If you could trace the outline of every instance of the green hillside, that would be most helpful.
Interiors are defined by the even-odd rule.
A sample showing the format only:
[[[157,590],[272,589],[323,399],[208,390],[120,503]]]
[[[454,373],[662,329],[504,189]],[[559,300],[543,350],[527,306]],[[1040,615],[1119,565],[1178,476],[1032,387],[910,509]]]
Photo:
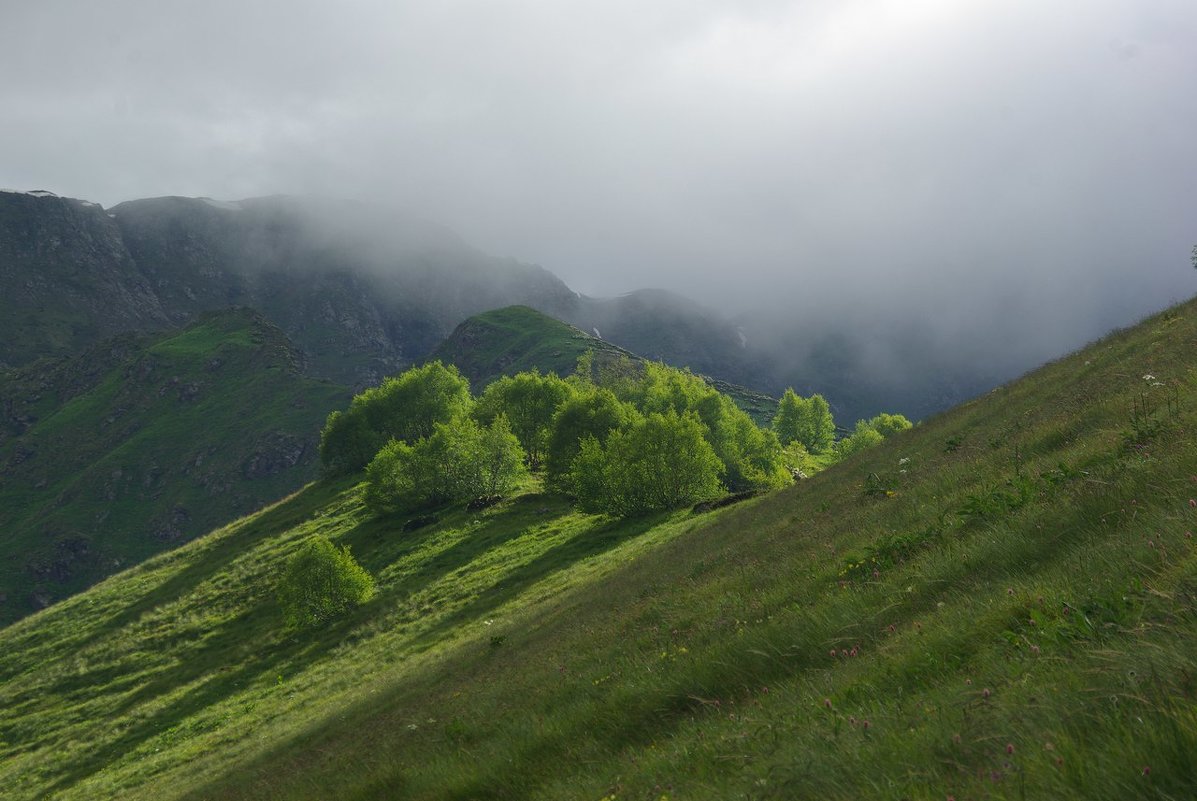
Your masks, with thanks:
[[[252,311],[238,310],[209,314],[182,331],[156,336],[125,335],[105,342],[73,358],[38,362],[0,375],[0,625],[75,592],[120,569],[208,531],[290,492],[319,474],[315,435],[329,410],[345,402],[347,390],[300,376],[290,345],[280,331]]]
[[[554,372],[563,377],[573,373],[579,357],[588,352],[593,352],[596,366],[607,365],[625,358],[639,363],[642,357],[526,306],[510,306],[475,315],[463,322],[428,358],[454,364],[470,381],[472,386],[479,390],[499,377],[536,369],[543,373]],[[777,410],[777,400],[761,393],[723,381],[708,378],[708,383],[731,398],[759,424],[768,424]]]
[[[580,514],[535,486],[479,513],[450,507],[422,528],[366,515],[353,480],[317,483],[272,507],[137,567],[0,632],[0,797],[16,799],[468,799],[991,798],[1179,799],[1197,797],[1197,545],[1197,303],[1191,301],[869,449],[789,489],[706,514],[681,513],[621,522]],[[289,554],[317,532],[348,546],[378,581],[378,596],[340,621],[306,635],[286,631],[270,585]]]

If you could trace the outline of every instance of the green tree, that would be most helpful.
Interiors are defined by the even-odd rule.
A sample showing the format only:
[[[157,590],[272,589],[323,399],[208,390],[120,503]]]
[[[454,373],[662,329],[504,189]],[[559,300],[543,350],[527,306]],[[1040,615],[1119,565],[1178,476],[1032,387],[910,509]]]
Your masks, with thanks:
[[[317,536],[308,541],[288,562],[275,590],[288,626],[302,628],[323,624],[345,613],[368,600],[375,592],[375,581],[353,558],[347,546],[339,549],[323,536]]]
[[[850,435],[836,442],[834,452],[837,460],[841,460],[853,454],[879,444],[884,441],[883,435],[863,420],[857,422],[854,432]]]
[[[697,405],[693,411],[704,425],[706,438],[724,467],[724,484],[733,491],[774,489],[789,484],[792,478],[785,466],[782,447],[776,435],[757,426],[753,420],[728,397],[712,390]]]
[[[627,424],[635,413],[632,407],[619,401],[611,390],[588,385],[580,387],[558,410],[551,424],[545,459],[546,483],[554,491],[570,491],[570,472],[574,458],[578,455],[586,438],[593,438],[601,445],[611,431]]]
[[[884,437],[887,438],[897,432],[911,428],[913,424],[904,416],[900,414],[881,413],[867,421],[867,425],[875,430]]]
[[[778,411],[773,421],[773,430],[784,445],[795,441],[800,443],[811,453],[817,454],[825,452],[832,447],[834,440],[834,422],[828,402],[818,393],[806,399],[796,394],[792,388],[788,388],[779,402]]]
[[[467,381],[454,366],[435,361],[385,380],[380,386],[368,389],[353,398],[347,411],[331,413],[321,436],[321,458],[327,473],[336,474],[352,472],[365,466],[386,443],[393,439],[409,443],[432,434],[434,426],[460,417],[467,413],[472,402]]]
[[[469,418],[462,418],[449,424],[436,423],[431,435],[410,444],[396,440],[387,444],[367,466],[365,498],[368,507],[377,513],[412,510],[487,494],[507,493],[526,475],[525,454],[504,416],[500,416],[484,427]]]
[[[504,494],[510,492],[527,474],[525,463],[525,452],[504,415],[500,415],[480,430],[477,453],[475,459],[478,471],[478,494]]]
[[[704,436],[704,426],[693,413],[682,415],[669,411],[665,413],[651,413],[637,419],[625,428],[611,432],[605,445],[600,445],[594,437],[587,437],[583,442],[572,471],[575,495],[584,510],[627,516],[679,507],[718,494],[722,489],[719,478],[723,466]]]
[[[380,434],[372,430],[365,416],[338,410],[331,412],[321,433],[319,451],[322,463],[326,472],[332,475],[338,475],[354,471],[367,462],[379,448]]]
[[[733,491],[776,488],[790,482],[790,477],[784,466],[781,445],[774,433],[761,430],[730,398],[714,389],[701,376],[657,363],[647,363],[641,381],[626,392],[628,397],[642,413],[695,414],[704,427],[704,436],[723,465],[724,484]]]
[[[475,405],[474,416],[480,423],[489,423],[501,415],[506,415],[511,429],[527,453],[531,469],[539,469],[548,443],[554,414],[574,391],[570,384],[551,373],[542,376],[536,369],[513,376],[504,376],[487,387]]]

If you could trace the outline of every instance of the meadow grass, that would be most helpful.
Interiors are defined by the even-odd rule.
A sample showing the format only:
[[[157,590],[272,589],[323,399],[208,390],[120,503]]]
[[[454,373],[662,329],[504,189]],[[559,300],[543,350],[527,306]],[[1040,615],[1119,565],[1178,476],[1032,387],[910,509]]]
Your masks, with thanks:
[[[31,370],[0,377],[0,394],[10,399],[38,398],[28,429],[0,439],[0,531],[0,622],[8,623],[29,612],[26,600],[34,591],[55,598],[76,592],[114,571],[114,564],[129,565],[174,545],[188,532],[205,531],[274,500],[318,475],[313,430],[348,395],[346,389],[301,377],[283,335],[246,310],[207,314],[183,330],[155,337],[125,337],[126,353],[113,359],[105,348],[56,365],[64,379],[46,379],[56,371]],[[280,463],[252,474],[244,469],[258,442],[270,436],[288,438],[302,449],[299,465]],[[63,542],[84,558],[62,560]],[[172,528],[170,521],[178,515],[184,522]]]
[[[480,513],[446,507],[435,524],[404,533],[404,520],[369,517],[353,480],[322,483],[0,632],[0,795],[13,798],[444,799],[1013,798],[1197,798],[1197,552],[1192,533],[1197,527],[1197,305],[1191,301],[925,423],[786,490],[704,515],[683,512],[624,522],[580,514],[532,481],[513,497]],[[315,532],[346,545],[379,580],[379,596],[343,620],[314,632],[287,632],[270,590],[285,559]]]

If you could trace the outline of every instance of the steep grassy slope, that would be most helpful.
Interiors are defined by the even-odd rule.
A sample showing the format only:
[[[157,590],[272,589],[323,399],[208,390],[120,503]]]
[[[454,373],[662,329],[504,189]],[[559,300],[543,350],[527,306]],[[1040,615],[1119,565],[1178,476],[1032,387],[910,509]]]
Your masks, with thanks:
[[[12,798],[578,798],[589,799],[732,798],[1190,798],[1197,795],[1197,553],[1190,533],[1197,525],[1197,303],[1190,302],[900,435],[787,490],[701,517],[686,513],[619,524],[571,513],[561,499],[528,493],[480,514],[448,509],[436,525],[403,533],[403,521],[369,520],[351,483],[319,484],[259,514],[160,557],[0,633],[0,794]],[[315,531],[347,544],[380,581],[380,596],[348,618],[313,635],[283,633],[269,585],[288,553]]]
[[[477,391],[501,376],[534,369],[566,376],[573,373],[579,357],[588,352],[594,353],[595,365],[608,365],[624,358],[639,362],[642,357],[526,306],[511,306],[478,314],[464,321],[429,357],[456,365]],[[768,424],[777,410],[777,400],[761,393],[716,379],[706,378],[716,389],[728,395],[760,424]]]
[[[344,403],[347,390],[301,377],[290,346],[279,330],[251,311],[212,313],[182,331],[155,337],[126,335],[94,347],[72,359],[40,362],[0,375],[0,623],[6,623],[91,584],[123,567],[205,532],[294,490],[317,475],[316,433],[329,410]]]

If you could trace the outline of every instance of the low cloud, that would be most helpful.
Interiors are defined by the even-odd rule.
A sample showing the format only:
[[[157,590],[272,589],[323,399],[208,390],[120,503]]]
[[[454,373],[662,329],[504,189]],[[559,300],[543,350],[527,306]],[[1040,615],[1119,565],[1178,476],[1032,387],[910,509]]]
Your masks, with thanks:
[[[357,198],[442,222],[484,250],[541,264],[584,293],[611,294],[643,286],[666,286],[733,314],[819,322],[858,320],[870,330],[919,321],[934,348],[1025,367],[1193,293],[1189,250],[1197,239],[1197,49],[1197,7],[1186,0],[1069,0],[1048,4],[1019,0],[851,0],[847,2],[486,2],[420,3],[210,2],[187,6],[116,0],[105,4],[26,3],[7,10],[0,38],[2,185],[48,189],[105,203],[166,193],[234,198],[287,192]]]

